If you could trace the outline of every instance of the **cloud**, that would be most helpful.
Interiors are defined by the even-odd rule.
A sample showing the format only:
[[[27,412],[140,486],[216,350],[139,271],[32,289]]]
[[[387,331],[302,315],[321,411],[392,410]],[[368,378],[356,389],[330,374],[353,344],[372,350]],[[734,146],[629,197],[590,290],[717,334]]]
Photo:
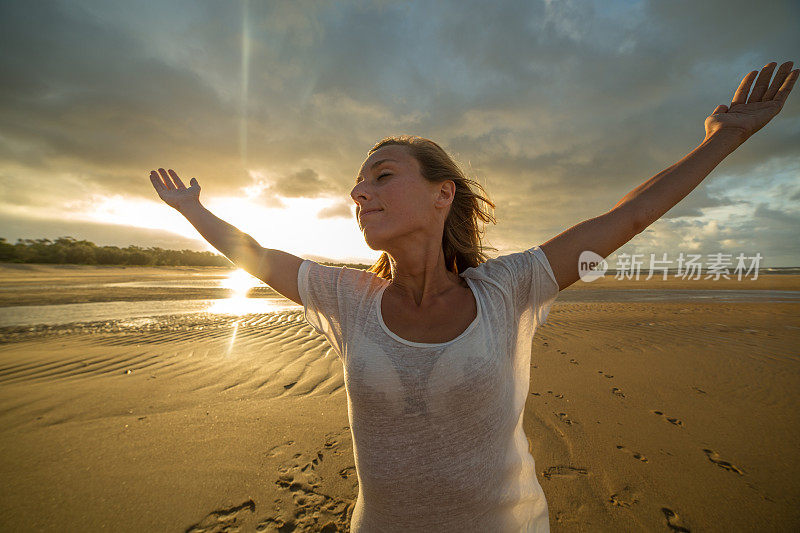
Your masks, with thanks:
[[[208,251],[219,254],[219,252],[209,245],[198,235],[194,238],[185,237],[168,231],[82,221],[73,221],[30,219],[10,216],[0,213],[0,237],[4,237],[8,242],[13,244],[19,239],[32,239],[47,238],[53,240],[60,237],[71,236],[92,242],[100,246],[111,246],[126,247],[133,244],[147,248],[152,247],[181,250]]]
[[[306,168],[278,180],[270,187],[270,191],[285,197],[317,197],[321,192],[331,189],[330,184],[320,178],[319,174],[312,169]]]
[[[771,61],[788,61],[787,51],[800,49],[800,39],[794,27],[800,11],[797,2],[721,2],[591,1],[487,2],[198,2],[144,3],[52,0],[0,3],[0,187],[1,203],[41,210],[96,194],[156,199],[147,175],[155,167],[175,168],[185,181],[196,176],[207,196],[230,196],[254,190],[251,200],[262,207],[284,207],[281,198],[341,198],[318,216],[352,218],[349,194],[359,167],[373,143],[388,134],[411,133],[431,138],[446,147],[497,203],[498,226],[487,228],[487,236],[505,252],[530,246],[607,210],[634,187],[683,158],[703,140],[703,120],[720,103],[728,104],[743,75]],[[793,94],[778,117],[716,168],[711,177],[665,215],[663,222],[688,243],[696,227],[676,222],[685,218],[704,224],[715,210],[753,209],[737,199],[749,193],[755,177],[796,166],[800,158],[800,108]],[[786,202],[800,200],[800,192],[792,189],[765,204],[769,210],[786,210]],[[797,248],[790,236],[774,228],[776,237],[767,240],[777,249]],[[721,192],[710,185],[724,178],[729,190]],[[800,254],[782,253],[796,264]],[[719,245],[708,236],[701,246]],[[765,215],[765,225],[781,222]]]
[[[338,203],[322,210],[317,214],[317,218],[321,219],[330,218],[335,218],[339,217],[344,218],[351,218],[355,221],[355,213],[353,208],[353,204]]]

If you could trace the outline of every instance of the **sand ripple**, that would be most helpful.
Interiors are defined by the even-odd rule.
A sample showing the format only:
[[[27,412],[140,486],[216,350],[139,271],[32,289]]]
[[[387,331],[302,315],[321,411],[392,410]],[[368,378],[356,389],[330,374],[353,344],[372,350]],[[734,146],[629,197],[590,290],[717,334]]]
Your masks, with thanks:
[[[192,391],[211,389],[226,391],[233,389],[269,397],[331,394],[344,390],[341,364],[326,340],[305,322],[301,310],[263,315],[225,316],[208,314],[167,316],[141,319],[47,326],[1,328],[0,338],[0,384],[115,377],[143,376],[149,379],[161,377],[183,383]]]

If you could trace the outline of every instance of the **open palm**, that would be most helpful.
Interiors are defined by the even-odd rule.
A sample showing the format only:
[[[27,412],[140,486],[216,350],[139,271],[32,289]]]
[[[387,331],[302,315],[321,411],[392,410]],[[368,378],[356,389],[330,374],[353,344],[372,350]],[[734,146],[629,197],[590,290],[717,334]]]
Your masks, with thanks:
[[[718,131],[727,129],[738,132],[742,142],[758,131],[780,112],[798,76],[798,70],[792,71],[793,62],[789,61],[781,65],[770,85],[773,70],[777,63],[772,62],[764,66],[757,79],[749,98],[750,86],[758,71],[752,71],[745,76],[734,95],[730,106],[718,105],[712,115],[706,118],[705,127],[707,137]]]
[[[151,171],[150,177],[151,181],[159,196],[163,201],[172,207],[180,211],[182,207],[196,203],[199,203],[199,194],[201,190],[199,184],[195,178],[190,179],[190,188],[186,187],[176,173],[171,169],[167,172],[164,168],[159,168],[158,173]]]

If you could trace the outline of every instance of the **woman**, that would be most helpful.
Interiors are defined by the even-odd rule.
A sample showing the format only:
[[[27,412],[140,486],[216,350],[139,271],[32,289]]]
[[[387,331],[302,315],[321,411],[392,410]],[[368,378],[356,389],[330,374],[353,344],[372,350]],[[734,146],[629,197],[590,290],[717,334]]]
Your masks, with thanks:
[[[574,226],[537,247],[487,260],[482,253],[476,219],[491,221],[478,202],[495,205],[472,190],[472,183],[438,144],[419,137],[405,136],[385,138],[371,149],[352,190],[359,226],[369,247],[385,252],[369,270],[329,267],[277,250],[262,248],[253,238],[212,215],[199,202],[200,186],[194,178],[187,189],[173,170],[150,174],[152,182],[162,200],[180,211],[210,243],[235,263],[303,307],[306,320],[328,340],[343,363],[359,491],[351,522],[352,531],[549,531],[548,510],[521,422],[530,378],[531,339],[538,325],[543,324],[558,293],[579,279],[578,257],[586,249],[606,258],[684,198],[729,154],[779,113],[799,73],[787,61],[769,84],[776,62],[764,66],[748,99],[755,71],[744,77],[729,106],[719,105],[705,121],[706,136],[702,143],[683,159],[630,192],[608,212]]]

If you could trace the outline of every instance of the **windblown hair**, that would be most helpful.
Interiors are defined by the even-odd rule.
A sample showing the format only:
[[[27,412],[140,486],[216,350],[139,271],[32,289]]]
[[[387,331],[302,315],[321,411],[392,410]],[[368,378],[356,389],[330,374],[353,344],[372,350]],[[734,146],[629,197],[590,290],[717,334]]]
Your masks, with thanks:
[[[479,183],[467,177],[449,155],[436,142],[418,136],[408,135],[400,135],[383,138],[370,149],[368,156],[387,144],[406,146],[410,154],[419,162],[422,176],[430,182],[438,184],[448,180],[454,181],[456,187],[453,201],[443,227],[442,246],[447,269],[457,274],[468,268],[477,266],[487,260],[484,250],[497,248],[481,245],[481,235],[486,231],[478,227],[478,221],[497,223],[495,217],[482,208],[481,202],[486,204],[494,210],[496,206],[489,198],[475,192],[474,187],[486,195],[486,191]],[[390,256],[384,251],[379,258],[367,271],[388,280],[392,280]]]

